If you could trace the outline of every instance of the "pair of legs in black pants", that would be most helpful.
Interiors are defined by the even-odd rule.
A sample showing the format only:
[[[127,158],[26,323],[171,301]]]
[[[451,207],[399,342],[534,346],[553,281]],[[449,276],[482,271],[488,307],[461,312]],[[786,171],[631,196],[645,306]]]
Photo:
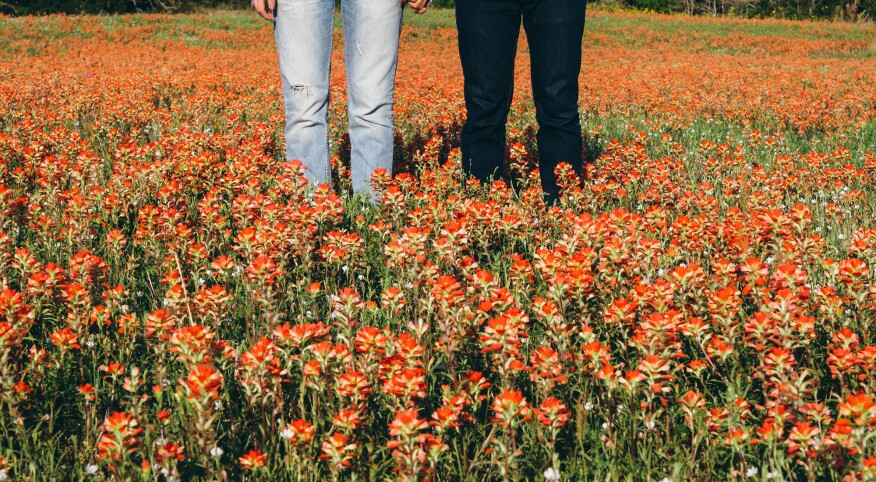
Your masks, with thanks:
[[[463,171],[483,182],[501,175],[505,157],[506,123],[513,95],[514,65],[521,22],[525,30],[530,51],[533,94],[539,128],[537,136],[541,180],[547,202],[557,201],[558,191],[554,170],[559,163],[566,162],[580,173],[582,153],[582,140],[578,109],[578,79],[581,67],[582,45],[586,6],[586,0],[455,0],[460,54],[464,74],[467,117],[462,133]]]

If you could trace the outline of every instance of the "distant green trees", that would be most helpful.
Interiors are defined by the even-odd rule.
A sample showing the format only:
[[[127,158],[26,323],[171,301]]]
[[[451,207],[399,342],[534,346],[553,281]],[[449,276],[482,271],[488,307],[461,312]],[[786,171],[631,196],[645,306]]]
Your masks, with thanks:
[[[244,7],[249,4],[249,0],[0,0],[0,12],[11,15],[25,15],[59,13],[75,14],[82,13],[124,13],[147,12],[179,12],[190,11],[202,8],[233,7]]]
[[[694,15],[797,18],[827,18],[853,20],[876,19],[876,0],[597,0],[597,4],[610,8],[625,8],[667,13],[678,12]],[[15,15],[58,13],[127,13],[147,11],[182,12],[206,8],[246,8],[249,0],[0,0],[0,13]],[[453,8],[456,0],[433,0],[433,7]]]
[[[830,19],[860,20],[865,19],[876,20],[876,0],[594,0],[595,5],[611,8],[619,8],[651,11],[663,13],[683,13],[694,15],[731,16],[767,18],[771,17],[799,19],[832,18]],[[433,0],[433,6],[451,8],[455,6],[455,0]]]
[[[876,0],[601,0],[604,5],[667,13],[678,12],[695,15],[755,17],[765,18],[770,17],[800,19],[826,18],[851,20],[876,19]]]

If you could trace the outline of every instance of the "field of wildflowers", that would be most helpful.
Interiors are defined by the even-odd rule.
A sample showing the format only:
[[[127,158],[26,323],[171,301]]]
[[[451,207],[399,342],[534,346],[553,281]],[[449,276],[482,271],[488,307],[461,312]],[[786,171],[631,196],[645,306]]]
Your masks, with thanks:
[[[179,16],[0,18],[0,480],[550,480],[876,480],[876,154],[876,29],[871,25],[698,19],[597,12],[588,15],[581,103],[588,169],[581,177],[565,169],[563,202],[547,211],[538,195],[526,42],[520,44],[517,93],[509,128],[508,175],[515,185],[461,186],[457,137],[464,109],[451,13],[437,11],[406,24],[399,70],[397,172],[374,176],[384,198],[376,207],[349,196],[342,57],[335,57],[332,128],[337,183],[309,192],[296,164],[284,162],[279,80],[270,27],[246,12]]]

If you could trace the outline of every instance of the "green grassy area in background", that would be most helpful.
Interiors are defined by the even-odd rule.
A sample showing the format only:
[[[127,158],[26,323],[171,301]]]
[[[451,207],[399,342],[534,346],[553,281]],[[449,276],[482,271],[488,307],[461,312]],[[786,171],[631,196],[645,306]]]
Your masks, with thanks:
[[[591,10],[587,18],[585,42],[617,42],[628,48],[646,48],[655,44],[675,42],[680,35],[688,39],[685,47],[697,52],[730,54],[757,53],[758,45],[752,45],[750,49],[729,50],[710,45],[710,41],[720,41],[736,35],[753,35],[780,39],[825,40],[840,42],[855,42],[860,44],[840,52],[813,52],[813,58],[868,58],[876,55],[876,41],[867,44],[867,40],[876,39],[876,23],[849,24],[845,23],[761,20],[725,19],[691,22],[682,16],[612,13]],[[50,43],[69,38],[92,38],[96,35],[115,36],[133,28],[143,29],[144,40],[167,41],[178,41],[184,44],[214,48],[234,48],[235,45],[206,41],[198,34],[203,30],[237,32],[242,30],[258,32],[269,24],[254,12],[217,10],[206,13],[177,15],[155,15],[147,14],[98,16],[97,24],[102,28],[103,32],[86,29],[72,17],[61,16],[0,18],[0,57],[7,58],[23,55],[38,55]],[[449,9],[433,9],[421,16],[407,10],[404,16],[405,25],[410,29],[432,30],[442,28],[455,28],[454,10]],[[338,32],[342,31],[340,13],[334,19]],[[22,41],[36,44],[24,49],[19,46]]]

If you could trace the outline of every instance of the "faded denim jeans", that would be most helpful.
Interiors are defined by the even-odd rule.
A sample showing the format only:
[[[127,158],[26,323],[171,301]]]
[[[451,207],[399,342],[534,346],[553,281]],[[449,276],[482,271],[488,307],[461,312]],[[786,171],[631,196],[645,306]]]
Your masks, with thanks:
[[[352,150],[351,167],[354,193],[375,197],[370,185],[371,174],[382,167],[391,173],[393,160],[393,91],[396,73],[403,6],[398,0],[341,0],[348,90],[349,131]],[[287,160],[300,160],[305,168],[305,176],[312,184],[331,183],[327,121],[335,0],[278,0],[275,17],[275,37],[278,51],[286,118],[285,137]]]

